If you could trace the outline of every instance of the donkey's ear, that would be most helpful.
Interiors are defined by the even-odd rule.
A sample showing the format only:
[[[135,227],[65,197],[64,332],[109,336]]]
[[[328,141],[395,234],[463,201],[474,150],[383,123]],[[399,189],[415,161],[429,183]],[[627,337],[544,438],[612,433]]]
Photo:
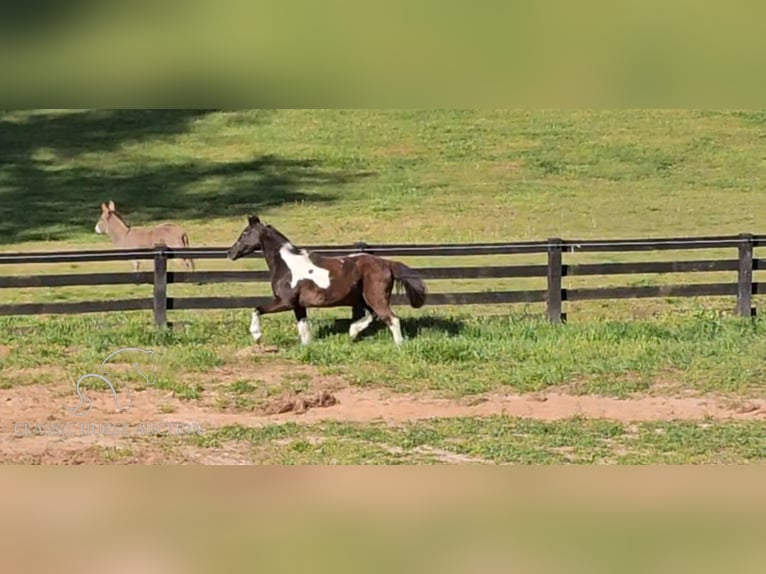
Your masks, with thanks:
[[[115,204],[114,202],[110,200],[108,207],[110,211],[115,211],[116,209]]]
[[[256,216],[254,215],[250,215],[248,218],[249,223],[250,225],[254,225],[258,223],[260,223],[260,219]]]

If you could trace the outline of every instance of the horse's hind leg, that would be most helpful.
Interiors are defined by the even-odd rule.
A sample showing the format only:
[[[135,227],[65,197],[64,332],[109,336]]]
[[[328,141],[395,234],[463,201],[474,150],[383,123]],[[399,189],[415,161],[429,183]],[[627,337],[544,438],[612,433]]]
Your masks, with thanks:
[[[362,309],[363,315],[361,318],[356,320],[352,322],[349,328],[349,334],[352,340],[354,339],[372,323],[374,316],[364,308]]]
[[[393,311],[390,305],[390,298],[393,284],[386,285],[378,283],[372,283],[368,285],[365,285],[364,296],[365,301],[374,312],[389,328],[393,336],[396,345],[400,345],[404,341],[401,330],[400,321]]]

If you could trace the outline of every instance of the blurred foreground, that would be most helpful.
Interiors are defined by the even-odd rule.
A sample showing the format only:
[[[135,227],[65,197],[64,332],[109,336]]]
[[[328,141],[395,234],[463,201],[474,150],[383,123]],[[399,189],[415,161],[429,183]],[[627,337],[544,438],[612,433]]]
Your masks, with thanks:
[[[411,571],[416,572],[762,572],[763,472],[759,469],[626,468],[494,469],[446,468],[339,468],[253,469],[157,468],[12,470],[4,473],[0,505],[4,511],[0,568],[5,572],[49,572],[53,571],[170,573],[254,571],[373,572]]]

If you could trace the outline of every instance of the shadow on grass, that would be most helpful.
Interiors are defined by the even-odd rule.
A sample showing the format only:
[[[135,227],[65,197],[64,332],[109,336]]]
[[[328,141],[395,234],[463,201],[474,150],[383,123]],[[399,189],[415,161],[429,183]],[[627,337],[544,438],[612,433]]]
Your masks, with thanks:
[[[44,240],[61,240],[94,228],[101,202],[114,200],[131,225],[143,225],[168,220],[203,220],[218,217],[237,216],[288,203],[303,202],[330,202],[336,199],[334,193],[310,194],[305,189],[326,186],[338,187],[373,174],[367,172],[331,171],[314,160],[265,155],[242,161],[200,161],[186,156],[173,138],[192,130],[195,122],[213,113],[220,113],[220,123],[244,122],[253,129],[252,137],[257,136],[257,126],[271,120],[273,110],[246,111],[246,116],[208,110],[86,110],[61,113],[41,112],[32,114],[0,113],[0,244]],[[125,145],[138,143],[149,146],[163,144],[162,149],[153,153],[149,151],[145,160],[120,161],[120,156],[110,156],[108,165],[102,165],[85,155],[114,151]]]
[[[401,318],[401,324],[402,334],[409,339],[417,338],[425,331],[438,331],[454,337],[462,332],[464,325],[462,321],[452,318],[429,317]],[[334,335],[343,334],[348,334],[352,319],[337,319],[330,323],[321,323],[316,330],[316,337],[320,339]],[[359,335],[358,339],[372,337],[382,330],[388,331],[388,327],[380,320],[376,319]]]
[[[52,32],[79,20],[82,16],[89,13],[97,3],[90,0],[31,0],[26,2],[10,3],[3,7],[2,17],[0,19],[0,32],[4,35],[12,38],[36,36]]]

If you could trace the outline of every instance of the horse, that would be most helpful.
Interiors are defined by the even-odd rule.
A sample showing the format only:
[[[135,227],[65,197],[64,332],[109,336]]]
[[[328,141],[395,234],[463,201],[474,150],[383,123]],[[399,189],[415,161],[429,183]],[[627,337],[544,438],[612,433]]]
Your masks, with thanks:
[[[108,235],[114,245],[118,248],[132,249],[143,248],[154,248],[158,243],[173,248],[189,247],[189,240],[185,231],[176,224],[164,223],[152,228],[131,227],[117,211],[114,201],[109,201],[109,205],[101,203],[101,215],[95,226],[96,233]],[[184,258],[183,262],[186,268],[194,272],[194,260]],[[132,262],[135,272],[138,272],[141,262],[137,260]]]
[[[257,307],[252,314],[249,330],[256,343],[262,336],[260,316],[292,310],[296,319],[298,332],[302,346],[310,343],[311,336],[307,318],[307,308],[323,308],[349,306],[365,312],[362,317],[352,322],[348,332],[352,340],[371,324],[375,316],[387,325],[397,346],[403,342],[400,321],[391,308],[390,299],[394,283],[403,289],[412,308],[420,308],[425,304],[427,292],[425,284],[412,269],[402,263],[363,253],[339,257],[330,257],[296,248],[287,237],[270,225],[265,225],[256,215],[249,215],[247,226],[226,253],[231,262],[260,249],[269,267],[273,300]]]

